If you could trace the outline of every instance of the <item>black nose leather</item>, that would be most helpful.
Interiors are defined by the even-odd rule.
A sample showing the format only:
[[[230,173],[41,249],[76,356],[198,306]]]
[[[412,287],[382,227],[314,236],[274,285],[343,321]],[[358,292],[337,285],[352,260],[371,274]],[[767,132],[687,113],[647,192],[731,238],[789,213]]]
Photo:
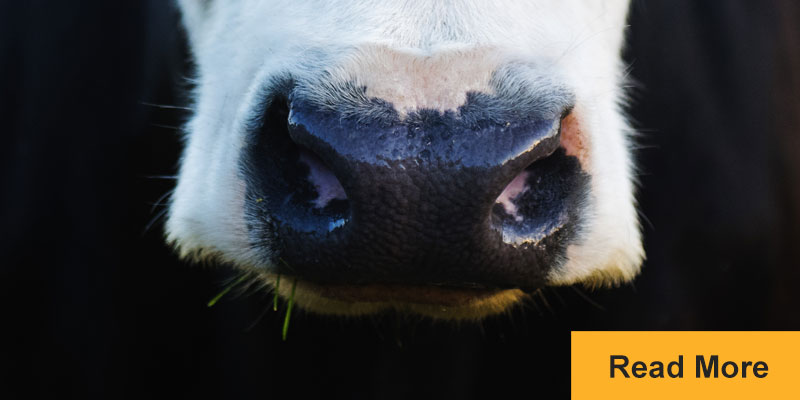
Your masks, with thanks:
[[[312,281],[343,283],[396,283],[499,287],[537,287],[562,251],[578,219],[577,209],[586,178],[577,162],[559,149],[560,119],[536,119],[523,116],[507,121],[462,121],[457,113],[422,110],[391,123],[351,118],[295,100],[288,110],[266,116],[286,122],[285,133],[263,131],[250,155],[246,175],[261,174],[260,178],[248,177],[248,214],[268,228],[254,230],[254,242],[270,240],[274,252],[270,256],[289,274],[298,274]],[[345,194],[321,207],[312,205],[322,190],[302,178],[310,174],[297,160],[310,152],[336,178]],[[505,188],[524,171],[526,190],[516,197],[520,213],[512,216],[496,202]]]
[[[521,119],[470,126],[462,123],[450,113],[440,114],[435,111],[424,111],[409,117],[406,123],[382,127],[379,123],[369,124],[356,124],[341,120],[335,113],[318,112],[304,104],[294,104],[289,113],[289,133],[292,140],[316,153],[340,176],[348,182],[365,182],[356,175],[379,170],[391,170],[391,175],[414,175],[418,173],[426,180],[442,180],[446,182],[471,184],[479,174],[488,183],[506,183],[523,169],[538,159],[551,154],[558,148],[560,119],[546,120],[531,120]],[[494,191],[496,184],[480,190],[486,192]],[[369,186],[381,183],[370,180]]]

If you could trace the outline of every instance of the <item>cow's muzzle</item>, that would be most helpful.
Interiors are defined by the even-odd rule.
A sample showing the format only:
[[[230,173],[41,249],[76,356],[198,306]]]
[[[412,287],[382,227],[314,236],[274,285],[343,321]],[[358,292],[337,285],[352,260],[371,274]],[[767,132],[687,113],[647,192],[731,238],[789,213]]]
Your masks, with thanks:
[[[576,239],[589,179],[576,157],[568,156],[560,144],[561,118],[538,120],[521,115],[510,121],[463,121],[456,112],[416,111],[392,122],[347,116],[302,101],[274,100],[270,106],[262,126],[246,146],[242,173],[247,183],[246,210],[253,247],[270,243],[264,256],[277,273],[293,275],[318,285],[379,285],[494,290],[514,288],[533,289],[543,286],[547,272],[562,262],[567,245]]]

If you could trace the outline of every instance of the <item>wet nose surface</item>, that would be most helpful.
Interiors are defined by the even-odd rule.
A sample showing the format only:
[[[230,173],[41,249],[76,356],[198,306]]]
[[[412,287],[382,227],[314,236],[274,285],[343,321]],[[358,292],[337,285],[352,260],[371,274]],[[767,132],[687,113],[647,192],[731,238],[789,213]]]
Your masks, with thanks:
[[[251,229],[253,241],[272,240],[273,261],[287,272],[320,283],[393,283],[495,288],[515,287],[532,288],[540,286],[547,271],[558,260],[579,224],[578,214],[588,178],[574,157],[567,156],[559,146],[560,118],[548,119],[518,118],[502,121],[464,121],[455,113],[423,110],[409,115],[400,123],[363,122],[297,100],[284,110],[273,110],[266,118],[282,119],[283,132],[279,132],[281,123],[272,124],[257,137],[248,155],[247,174],[259,176],[248,178],[247,211],[263,229]]]

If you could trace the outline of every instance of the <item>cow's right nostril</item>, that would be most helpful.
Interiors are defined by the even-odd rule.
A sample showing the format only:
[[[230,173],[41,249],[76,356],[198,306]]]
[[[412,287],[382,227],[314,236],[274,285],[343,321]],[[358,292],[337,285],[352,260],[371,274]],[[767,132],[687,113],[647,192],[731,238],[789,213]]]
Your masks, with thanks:
[[[318,234],[332,231],[345,225],[349,217],[349,204],[343,187],[332,171],[319,156],[309,149],[294,142],[288,133],[287,120],[289,114],[287,101],[282,98],[276,98],[271,102],[257,136],[253,138],[255,151],[244,164],[248,170],[242,172],[251,182],[248,200],[260,214],[261,218],[295,231],[307,234]]]
[[[311,183],[316,192],[316,197],[313,201],[314,206],[319,209],[324,209],[335,200],[346,200],[347,197],[343,187],[335,175],[316,154],[299,145],[299,162],[305,164],[309,171],[306,179]]]

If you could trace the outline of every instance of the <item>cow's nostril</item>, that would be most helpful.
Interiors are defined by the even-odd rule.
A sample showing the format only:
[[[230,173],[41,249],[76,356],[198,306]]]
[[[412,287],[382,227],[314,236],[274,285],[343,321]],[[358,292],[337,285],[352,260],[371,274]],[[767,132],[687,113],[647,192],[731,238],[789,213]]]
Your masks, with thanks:
[[[529,190],[528,182],[527,181],[529,174],[527,170],[522,172],[513,179],[503,191],[496,202],[502,206],[506,214],[510,215],[515,221],[523,221],[523,216],[519,213],[519,209],[517,205],[518,198],[525,192]]]
[[[299,162],[306,165],[309,171],[307,178],[314,188],[317,196],[312,202],[316,208],[323,209],[336,200],[346,200],[347,197],[343,187],[335,175],[316,154],[305,148],[299,146]]]
[[[546,156],[536,160],[515,176],[498,197],[492,210],[491,223],[494,228],[502,232],[502,241],[515,246],[537,243],[568,225],[568,221],[577,219],[576,206],[584,200],[587,176],[582,170],[581,163],[583,159],[570,147],[564,144],[576,144],[575,119],[570,111],[565,111],[559,125],[560,146]],[[569,138],[564,139],[565,125]]]
[[[248,181],[248,201],[261,218],[294,231],[315,234],[324,234],[344,226],[349,218],[349,204],[343,187],[332,171],[318,155],[293,141],[288,131],[288,121],[289,109],[287,101],[282,98],[275,98],[265,113],[262,126],[257,135],[252,138],[254,151],[246,155],[244,176]]]
[[[506,187],[496,201],[492,213],[492,225],[502,232],[502,238],[505,243],[516,245],[535,244],[568,225],[568,221],[578,219],[576,205],[581,203],[585,197],[585,189],[588,177],[583,173],[578,159],[567,154],[563,148],[558,148],[554,153],[544,159],[538,160],[517,175]]]

